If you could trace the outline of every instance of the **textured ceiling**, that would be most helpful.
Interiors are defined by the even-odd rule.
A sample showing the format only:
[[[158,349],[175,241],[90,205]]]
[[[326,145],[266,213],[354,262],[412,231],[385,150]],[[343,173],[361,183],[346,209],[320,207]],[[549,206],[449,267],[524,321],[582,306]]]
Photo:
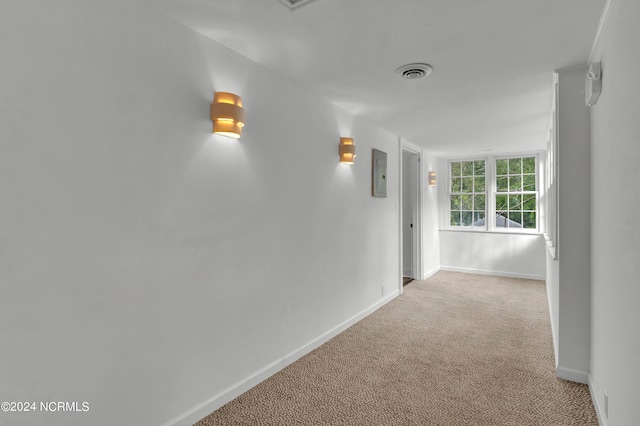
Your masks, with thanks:
[[[335,104],[435,153],[459,154],[544,149],[548,135],[552,97],[553,70],[586,64],[606,0],[314,0],[292,10],[280,0],[142,0],[169,16],[258,63],[277,72],[313,85]],[[409,62],[427,62],[435,68],[431,77],[419,80],[402,80],[394,70]]]

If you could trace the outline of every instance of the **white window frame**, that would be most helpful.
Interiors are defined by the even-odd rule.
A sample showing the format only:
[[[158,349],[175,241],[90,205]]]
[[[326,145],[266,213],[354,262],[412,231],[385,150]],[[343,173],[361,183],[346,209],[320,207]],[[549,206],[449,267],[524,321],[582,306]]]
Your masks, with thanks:
[[[535,154],[519,154],[515,155],[502,155],[493,157],[494,174],[494,178],[492,179],[493,201],[491,205],[492,210],[492,217],[496,218],[497,212],[495,208],[497,195],[526,194],[534,194],[536,198],[536,219],[535,228],[509,228],[497,227],[494,220],[492,224],[496,231],[503,231],[532,233],[540,233],[540,190],[539,155]],[[534,169],[535,171],[535,176],[536,190],[534,191],[502,192],[498,193],[497,188],[497,170],[495,170],[495,163],[499,160],[505,160],[517,158],[521,158],[519,159],[534,157],[535,163]],[[520,173],[521,177],[524,174]]]
[[[489,190],[488,186],[487,171],[487,163],[488,159],[485,157],[471,157],[469,158],[452,158],[447,160],[447,214],[446,225],[449,229],[468,230],[482,230],[486,228],[487,218],[487,204],[489,200],[488,195]],[[460,192],[460,194],[469,194],[473,196],[481,194],[484,194],[485,198],[485,227],[475,226],[457,226],[451,225],[451,198],[452,194],[451,189],[452,184],[451,167],[452,163],[472,162],[473,161],[485,161],[485,189],[483,193],[477,192],[466,193]]]
[[[446,162],[446,208],[441,211],[446,214],[442,229],[470,232],[483,232],[537,234],[541,234],[541,200],[543,197],[543,184],[540,171],[541,151],[535,152],[510,153],[480,156],[458,157],[447,158]],[[497,192],[496,171],[496,160],[502,159],[519,158],[534,157],[536,164],[535,168],[536,184],[536,191],[530,191],[536,193],[536,228],[510,228],[496,227],[495,221],[496,213],[495,205]],[[471,226],[455,226],[451,225],[451,162],[478,161],[485,160],[485,227]],[[508,191],[503,194],[509,194]]]

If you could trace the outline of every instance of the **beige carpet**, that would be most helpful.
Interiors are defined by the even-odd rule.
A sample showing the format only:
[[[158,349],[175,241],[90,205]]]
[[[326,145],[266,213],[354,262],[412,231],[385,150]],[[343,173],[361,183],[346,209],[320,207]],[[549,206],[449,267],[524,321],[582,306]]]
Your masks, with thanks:
[[[472,275],[442,271],[426,281],[415,281],[404,288],[404,294],[317,349],[200,421],[197,425],[551,425],[598,425],[587,386],[557,379],[554,374],[554,362],[545,286],[542,281]]]

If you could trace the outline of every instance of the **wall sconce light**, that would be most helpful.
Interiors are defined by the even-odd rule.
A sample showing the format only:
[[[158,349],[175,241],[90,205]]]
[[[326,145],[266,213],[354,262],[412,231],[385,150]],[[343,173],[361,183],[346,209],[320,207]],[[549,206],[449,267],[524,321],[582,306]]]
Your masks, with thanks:
[[[436,172],[434,171],[430,171],[428,174],[428,182],[429,186],[435,186],[437,182],[436,176]]]
[[[340,161],[341,163],[350,164],[354,164],[356,155],[356,149],[353,138],[340,137],[340,143],[339,147]]]
[[[210,106],[211,118],[213,122],[213,133],[237,139],[241,137],[243,128],[245,121],[245,112],[242,106],[242,100],[240,96],[226,92],[214,92],[214,102]]]

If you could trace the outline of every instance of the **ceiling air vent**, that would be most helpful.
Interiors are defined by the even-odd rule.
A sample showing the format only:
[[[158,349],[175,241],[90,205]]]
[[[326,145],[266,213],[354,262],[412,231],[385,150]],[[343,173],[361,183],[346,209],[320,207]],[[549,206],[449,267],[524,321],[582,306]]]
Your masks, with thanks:
[[[282,2],[292,10],[298,7],[308,3],[312,1],[313,0],[281,0]]]
[[[396,71],[396,73],[405,79],[414,80],[426,77],[432,73],[433,69],[431,66],[425,63],[412,63],[399,67]]]

